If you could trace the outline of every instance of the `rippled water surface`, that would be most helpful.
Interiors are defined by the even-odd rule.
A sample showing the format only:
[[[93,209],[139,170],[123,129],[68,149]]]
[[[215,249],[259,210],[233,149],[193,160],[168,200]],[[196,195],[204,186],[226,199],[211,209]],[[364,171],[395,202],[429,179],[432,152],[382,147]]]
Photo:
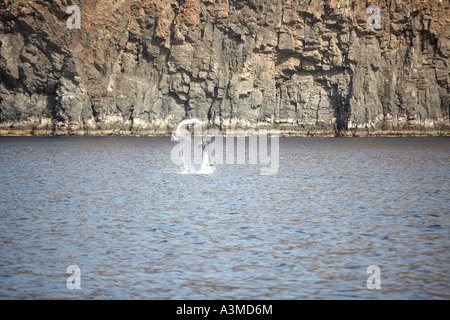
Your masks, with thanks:
[[[181,175],[169,156],[175,143],[168,138],[97,137],[2,137],[0,144],[0,299],[323,299],[450,299],[450,235],[449,198],[450,140],[446,138],[280,138],[280,168],[277,175],[259,176],[259,165],[221,165],[210,175]],[[69,265],[77,265],[81,270],[81,289],[69,290],[66,285]],[[381,289],[368,290],[366,283],[370,264],[380,266]]]

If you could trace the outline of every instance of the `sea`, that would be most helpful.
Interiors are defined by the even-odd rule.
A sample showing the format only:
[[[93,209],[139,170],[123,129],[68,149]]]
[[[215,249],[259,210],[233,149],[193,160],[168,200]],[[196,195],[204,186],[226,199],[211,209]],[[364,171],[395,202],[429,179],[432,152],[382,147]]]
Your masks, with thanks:
[[[153,300],[192,299],[258,299],[281,300],[326,299],[450,299],[450,137],[344,138],[280,137],[276,172],[261,175],[263,164],[238,163],[214,164],[214,168],[206,173],[198,168],[183,170],[173,159],[173,151],[177,144],[168,137],[106,137],[0,137],[0,299],[149,299]]]

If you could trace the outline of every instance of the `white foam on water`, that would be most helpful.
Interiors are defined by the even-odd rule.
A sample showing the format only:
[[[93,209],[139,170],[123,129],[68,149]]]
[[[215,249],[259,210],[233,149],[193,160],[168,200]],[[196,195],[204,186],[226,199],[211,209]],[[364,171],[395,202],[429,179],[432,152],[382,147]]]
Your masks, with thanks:
[[[215,171],[215,167],[209,164],[204,165],[203,163],[202,166],[200,170],[195,173],[198,174],[211,174]]]
[[[186,165],[182,168],[181,172],[178,173],[183,174],[192,174],[196,173],[196,170],[194,166],[192,165]]]
[[[182,174],[212,174],[215,170],[215,166],[213,166],[210,162],[210,156],[208,151],[204,149],[203,155],[203,159],[202,164],[200,170],[196,170],[195,166],[192,164],[184,164],[182,167],[180,172],[177,173]]]
[[[210,159],[211,157],[210,152],[208,148],[204,148],[203,150],[202,157],[203,158],[202,165],[200,170],[195,173],[200,174],[210,174],[214,172],[215,168],[212,164],[211,166]]]

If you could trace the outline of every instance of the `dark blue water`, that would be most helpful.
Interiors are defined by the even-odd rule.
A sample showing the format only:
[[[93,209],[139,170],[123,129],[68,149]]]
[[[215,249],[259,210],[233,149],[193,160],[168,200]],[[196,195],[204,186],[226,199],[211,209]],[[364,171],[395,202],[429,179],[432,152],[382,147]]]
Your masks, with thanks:
[[[280,138],[280,167],[277,175],[259,176],[259,167],[254,165],[222,165],[209,175],[182,175],[170,159],[170,152],[174,145],[169,138],[94,137],[2,137],[0,143],[0,299],[348,299],[450,299],[450,192],[450,140],[446,138]],[[68,290],[67,283],[69,265],[78,265],[81,271],[81,289]],[[370,264],[380,267],[381,289],[368,289],[366,283]]]

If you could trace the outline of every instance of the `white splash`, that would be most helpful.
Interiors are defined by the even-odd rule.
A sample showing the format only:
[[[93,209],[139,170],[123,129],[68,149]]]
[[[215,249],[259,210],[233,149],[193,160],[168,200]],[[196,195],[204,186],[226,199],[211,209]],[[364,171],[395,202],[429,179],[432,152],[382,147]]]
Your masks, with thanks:
[[[197,173],[197,172],[194,166],[190,164],[186,164],[188,165],[184,165],[179,173],[180,174],[193,174]]]
[[[194,134],[196,130],[201,130],[202,123],[199,119],[191,117],[185,117],[175,127],[170,140],[179,142],[179,144],[173,148],[171,153],[172,161],[180,166],[179,174],[209,174],[213,173],[215,169],[211,162],[211,152],[208,146],[211,142],[201,140],[200,144],[196,146],[202,149],[202,162],[200,170],[196,170],[196,168],[191,161],[191,136],[185,127],[190,125],[194,125]],[[194,158],[195,160],[195,153]]]
[[[215,167],[211,164],[211,157],[209,147],[208,149],[207,145],[202,145],[203,149],[203,159],[201,167],[201,169],[195,173],[198,174],[210,174],[214,172],[215,171]]]

